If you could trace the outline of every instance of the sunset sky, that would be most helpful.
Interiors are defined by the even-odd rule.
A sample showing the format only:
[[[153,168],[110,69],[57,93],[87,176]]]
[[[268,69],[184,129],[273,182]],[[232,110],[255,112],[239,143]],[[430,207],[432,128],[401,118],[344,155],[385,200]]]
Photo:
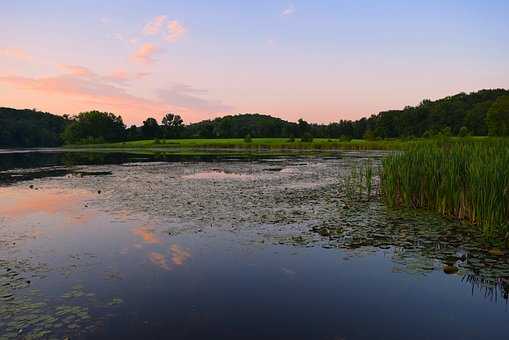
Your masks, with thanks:
[[[301,117],[311,122],[327,122],[368,116],[378,111],[418,104],[424,98],[433,99],[461,92],[470,92],[485,88],[509,88],[509,0],[454,1],[310,0],[267,0],[109,1],[18,0],[0,2],[0,106],[37,109],[61,114],[96,109],[122,114],[125,123],[139,123],[149,115],[160,119],[165,112],[178,112],[187,123],[228,114],[255,112],[265,113],[294,121]]]

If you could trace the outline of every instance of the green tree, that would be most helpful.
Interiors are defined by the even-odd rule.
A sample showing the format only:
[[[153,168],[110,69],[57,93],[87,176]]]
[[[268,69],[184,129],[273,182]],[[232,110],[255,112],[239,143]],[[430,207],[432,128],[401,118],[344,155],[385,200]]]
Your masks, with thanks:
[[[126,131],[126,135],[127,139],[131,140],[135,140],[139,138],[141,134],[140,129],[135,125],[131,125]]]
[[[486,119],[486,123],[488,127],[488,131],[490,135],[497,136],[509,136],[509,95],[506,96],[499,97],[493,104],[488,111]]]
[[[160,128],[156,119],[151,117],[149,117],[144,121],[142,126],[141,128],[143,137],[149,139],[147,138],[153,139],[151,138],[159,137],[160,132]]]
[[[369,130],[366,130],[363,136],[363,139],[370,141],[371,141],[375,140],[376,136],[375,135],[371,129],[367,129]]]
[[[166,138],[179,138],[184,127],[183,120],[180,115],[175,114],[171,113],[168,113],[163,117],[162,122],[162,127],[165,139]]]
[[[91,111],[87,112],[83,112],[74,117],[72,123],[67,126],[62,135],[64,142],[69,143],[91,142],[108,141],[119,141],[124,139],[125,135],[125,126],[121,116],[116,116],[112,113],[96,111]]]
[[[310,126],[308,122],[307,122],[302,118],[298,120],[298,131],[300,136],[303,137],[305,134],[310,133]]]
[[[301,139],[301,143],[302,142],[310,143],[313,142],[313,137],[311,133],[310,132],[306,132],[302,135]]]

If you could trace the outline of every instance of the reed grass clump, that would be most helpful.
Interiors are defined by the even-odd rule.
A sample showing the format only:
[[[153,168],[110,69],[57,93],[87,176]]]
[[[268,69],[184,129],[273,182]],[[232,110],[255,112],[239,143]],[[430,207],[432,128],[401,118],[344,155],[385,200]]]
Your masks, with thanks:
[[[370,159],[357,164],[353,165],[349,173],[343,175],[341,179],[341,186],[346,196],[350,201],[369,200],[374,196],[376,196],[376,174],[379,172]]]
[[[405,151],[388,156],[382,162],[380,190],[384,200],[389,206],[396,207],[423,208],[436,211],[445,216],[464,221],[480,226],[486,234],[508,231],[509,213],[509,139],[489,139],[480,141],[470,140],[443,140],[409,143]]]

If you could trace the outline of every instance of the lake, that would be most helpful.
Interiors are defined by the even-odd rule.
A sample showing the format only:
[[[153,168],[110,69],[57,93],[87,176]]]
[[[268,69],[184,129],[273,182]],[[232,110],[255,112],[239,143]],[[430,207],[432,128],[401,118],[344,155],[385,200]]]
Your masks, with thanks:
[[[471,227],[421,211],[390,211],[375,197],[352,201],[345,195],[344,180],[355,167],[368,161],[376,165],[384,154],[374,151],[295,154],[224,152],[165,153],[157,152],[64,152],[57,150],[0,150],[0,338],[138,339],[143,338],[212,339],[469,339],[506,338],[509,333],[508,289],[509,258],[495,250]]]

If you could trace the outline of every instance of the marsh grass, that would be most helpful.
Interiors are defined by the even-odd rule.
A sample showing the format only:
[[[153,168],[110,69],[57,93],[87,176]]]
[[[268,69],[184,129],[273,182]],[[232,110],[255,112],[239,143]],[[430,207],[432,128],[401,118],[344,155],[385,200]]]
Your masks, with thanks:
[[[405,151],[393,154],[385,158],[382,163],[381,180],[380,188],[383,199],[390,207],[422,208],[437,211],[444,216],[468,222],[481,227],[484,233],[491,235],[495,233],[507,232],[509,219],[509,141],[502,139],[491,139],[479,141],[471,140],[456,141],[449,139],[441,139],[432,141],[409,143]]]
[[[349,172],[342,176],[341,185],[347,199],[351,201],[369,200],[377,194],[375,190],[377,175],[379,171],[375,166],[370,159],[363,161],[359,164],[354,165]]]

